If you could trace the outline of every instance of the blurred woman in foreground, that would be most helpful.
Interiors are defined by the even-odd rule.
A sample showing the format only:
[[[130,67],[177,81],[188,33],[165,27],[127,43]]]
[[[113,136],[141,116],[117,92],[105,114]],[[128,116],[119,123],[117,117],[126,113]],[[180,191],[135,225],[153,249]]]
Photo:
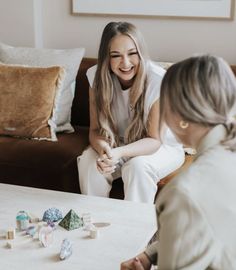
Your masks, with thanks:
[[[229,66],[222,58],[206,55],[189,58],[170,67],[164,77],[161,88],[160,107],[160,119],[161,123],[165,122],[180,141],[185,145],[189,145],[197,150],[197,154],[191,166],[166,185],[159,194],[156,203],[156,209],[158,220],[159,240],[147,248],[145,252],[121,264],[121,270],[134,269],[139,270],[150,269],[152,264],[158,264],[158,270],[185,269],[225,269],[230,270],[236,269],[236,151],[236,107],[236,80]]]

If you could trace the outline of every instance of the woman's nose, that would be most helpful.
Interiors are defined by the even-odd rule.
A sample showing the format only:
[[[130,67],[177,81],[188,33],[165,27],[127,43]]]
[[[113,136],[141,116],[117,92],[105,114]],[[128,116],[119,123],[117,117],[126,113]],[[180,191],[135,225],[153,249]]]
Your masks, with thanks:
[[[123,63],[124,67],[128,67],[130,63],[130,60],[128,56],[123,56],[122,61],[122,65]]]

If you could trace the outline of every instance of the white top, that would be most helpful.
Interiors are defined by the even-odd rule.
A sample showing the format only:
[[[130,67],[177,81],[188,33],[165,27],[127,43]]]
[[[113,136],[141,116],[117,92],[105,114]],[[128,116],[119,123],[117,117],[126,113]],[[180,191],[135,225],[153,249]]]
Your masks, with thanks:
[[[156,205],[160,238],[159,243],[148,248],[147,253],[155,260],[155,255],[158,251],[158,269],[181,269],[190,270],[209,269],[236,270],[236,172],[235,168],[236,162],[236,153],[225,149],[219,142],[225,138],[226,133],[225,129],[222,125],[218,125],[210,131],[202,141],[197,150],[197,154],[195,160],[186,171],[179,175],[165,186],[158,196]]]
[[[112,76],[114,87],[114,95],[112,107],[112,113],[117,123],[118,130],[121,141],[124,137],[125,131],[130,123],[132,116],[132,111],[130,106],[129,97],[130,89],[122,90],[120,83],[116,75]],[[144,121],[147,121],[150,110],[155,102],[159,99],[160,95],[160,88],[162,79],[165,73],[164,69],[153,62],[148,60],[147,65],[147,86],[144,104]],[[178,144],[176,140],[170,130],[168,129],[162,141],[167,144],[171,144],[175,145]],[[87,73],[87,77],[91,88],[92,88],[95,75],[97,67],[96,65],[88,69]]]

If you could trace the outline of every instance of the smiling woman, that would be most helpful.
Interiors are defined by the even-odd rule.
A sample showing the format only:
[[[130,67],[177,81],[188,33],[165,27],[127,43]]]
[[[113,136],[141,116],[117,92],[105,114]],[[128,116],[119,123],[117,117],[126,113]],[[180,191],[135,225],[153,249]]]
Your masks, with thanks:
[[[127,89],[131,87],[133,83],[135,75],[137,72],[139,64],[139,57],[135,44],[132,39],[127,36],[123,35],[119,35],[115,37],[114,37],[110,50],[110,66],[113,73],[117,76],[118,76],[123,90]]]
[[[89,136],[91,145],[78,159],[80,186],[82,193],[92,195],[108,197],[113,181],[121,176],[124,183],[125,200],[153,203],[157,188],[157,182],[180,166],[184,160],[184,154],[183,147],[175,139],[170,130],[163,130],[162,145],[158,125],[160,84],[165,70],[148,59],[146,47],[141,34],[134,25],[126,22],[110,22],[105,28],[102,35],[98,56],[98,64],[88,70],[87,75],[90,85],[90,132]]]

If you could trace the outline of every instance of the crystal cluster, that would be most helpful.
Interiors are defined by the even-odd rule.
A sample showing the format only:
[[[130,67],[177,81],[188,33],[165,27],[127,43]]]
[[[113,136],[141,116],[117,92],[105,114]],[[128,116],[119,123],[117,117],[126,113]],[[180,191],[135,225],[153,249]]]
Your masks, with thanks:
[[[72,253],[72,246],[71,242],[67,239],[64,239],[61,246],[60,255],[60,259],[62,260],[66,259],[70,257]]]
[[[29,218],[28,214],[24,211],[20,211],[17,213],[16,220],[17,228],[19,231],[26,230],[28,228],[29,224]]]
[[[42,246],[47,247],[51,245],[53,241],[53,231],[52,227],[48,226],[42,226],[39,231],[39,241],[41,242]]]
[[[49,208],[49,209],[45,211],[43,217],[43,221],[48,222],[56,222],[63,218],[62,213],[59,209],[55,208]]]

